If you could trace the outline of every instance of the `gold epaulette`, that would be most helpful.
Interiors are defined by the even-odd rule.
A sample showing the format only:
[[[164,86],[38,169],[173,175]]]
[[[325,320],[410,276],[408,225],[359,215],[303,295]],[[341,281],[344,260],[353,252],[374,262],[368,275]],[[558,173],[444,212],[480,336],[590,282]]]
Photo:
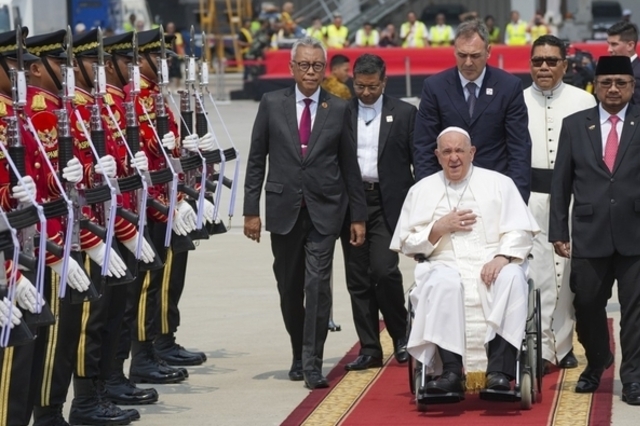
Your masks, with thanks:
[[[0,117],[5,117],[7,114],[7,107],[5,103],[1,102],[0,103]]]
[[[143,79],[141,79],[140,82],[140,88],[143,89],[147,89],[149,88],[149,84]]]
[[[85,97],[81,94],[77,92],[76,91],[74,98],[74,103],[77,105],[86,105],[87,103],[87,101]]]
[[[115,104],[115,103],[111,94],[109,93],[108,93],[104,95],[104,101],[107,105],[112,106]]]
[[[45,97],[41,94],[37,94],[33,97],[31,107],[32,111],[42,111],[46,110],[46,104]]]

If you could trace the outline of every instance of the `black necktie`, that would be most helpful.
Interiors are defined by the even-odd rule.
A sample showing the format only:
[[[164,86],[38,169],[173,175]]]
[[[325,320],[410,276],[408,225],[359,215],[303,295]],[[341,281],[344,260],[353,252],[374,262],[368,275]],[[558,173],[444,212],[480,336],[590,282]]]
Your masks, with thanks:
[[[477,98],[476,95],[476,89],[477,85],[472,82],[468,82],[470,83],[467,83],[466,87],[469,93],[467,100],[469,112],[469,116],[472,118]]]

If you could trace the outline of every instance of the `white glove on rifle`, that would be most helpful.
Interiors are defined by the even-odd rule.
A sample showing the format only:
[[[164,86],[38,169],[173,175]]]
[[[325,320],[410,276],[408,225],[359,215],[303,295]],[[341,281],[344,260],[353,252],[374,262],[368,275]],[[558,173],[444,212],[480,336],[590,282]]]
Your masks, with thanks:
[[[119,278],[125,277],[127,268],[124,262],[113,249],[109,247],[110,252],[108,270],[108,276]],[[98,246],[87,250],[85,250],[86,254],[97,264],[102,267],[103,266],[107,247],[105,243],[101,242]]]
[[[214,223],[214,212],[215,208],[213,203],[205,198],[204,203],[204,209],[203,216],[206,222],[210,223]]]
[[[173,223],[172,229],[176,234],[185,236],[187,235],[196,228],[196,222],[197,218],[196,214],[194,210],[185,200],[179,202],[176,211],[175,217]]]
[[[80,292],[84,292],[90,287],[90,280],[83,268],[72,258],[68,258],[67,281],[67,285],[71,288]],[[62,270],[63,262],[62,260],[54,264],[49,265],[52,270],[61,277],[62,275]]]
[[[138,151],[130,161],[131,167],[136,169],[142,172],[147,172],[149,169],[148,159],[145,153],[141,151]]]
[[[99,159],[95,167],[95,172],[104,176],[108,178],[112,178],[116,176],[117,170],[117,165],[114,157],[110,155],[105,155]]]
[[[67,182],[76,183],[80,182],[83,177],[83,169],[81,164],[79,160],[75,156],[70,160],[69,160],[66,166],[63,170],[63,177]]]
[[[168,132],[162,137],[162,141],[161,141],[164,148],[168,150],[172,150],[175,149],[176,145],[176,139],[172,132]]]
[[[199,143],[199,137],[195,134],[191,134],[186,136],[186,137],[182,139],[182,147],[192,152],[197,152],[199,149],[198,145]]]
[[[10,303],[10,302],[6,297],[0,301],[0,326],[4,326],[9,323],[11,329],[20,324],[22,316],[22,314],[17,307]]]
[[[206,133],[199,141],[199,145],[198,146],[200,150],[205,151],[212,151],[216,148],[215,140],[214,136],[210,133]]]
[[[31,176],[26,175],[22,179],[23,183],[18,182],[18,184],[12,188],[12,197],[20,203],[30,203],[31,199],[29,195],[35,200],[36,194],[36,186],[34,181]]]
[[[155,254],[152,247],[149,244],[146,239],[142,238],[142,247],[140,257],[141,261],[148,264],[152,263],[155,257]],[[139,234],[137,232],[135,237],[122,243],[135,257],[136,251],[138,238]]]
[[[15,298],[18,304],[21,308],[29,311],[34,314],[37,313],[38,299],[41,307],[44,303],[41,296],[31,282],[23,274],[16,284]]]

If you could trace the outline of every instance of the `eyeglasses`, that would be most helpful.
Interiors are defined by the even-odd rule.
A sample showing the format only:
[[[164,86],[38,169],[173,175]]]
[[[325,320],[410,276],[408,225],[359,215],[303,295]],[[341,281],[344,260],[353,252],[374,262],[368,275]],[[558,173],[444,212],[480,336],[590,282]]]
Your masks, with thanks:
[[[366,88],[367,89],[371,92],[375,92],[381,88],[382,84],[372,85],[370,85],[354,84],[354,89],[359,92],[364,92]]]
[[[595,81],[603,88],[611,88],[614,83],[616,87],[616,88],[621,89],[628,87],[626,86],[632,83],[634,81],[628,80],[615,80],[605,79],[607,80],[603,80]]]
[[[298,62],[292,61],[301,71],[306,72],[311,68],[316,72],[322,72],[325,68],[326,64],[323,62],[314,62],[312,63],[304,61],[302,62]]]
[[[534,57],[532,58],[531,59],[531,64],[536,67],[541,67],[545,61],[549,67],[553,67],[557,66],[559,61],[563,61],[563,59],[562,58],[554,57]]]

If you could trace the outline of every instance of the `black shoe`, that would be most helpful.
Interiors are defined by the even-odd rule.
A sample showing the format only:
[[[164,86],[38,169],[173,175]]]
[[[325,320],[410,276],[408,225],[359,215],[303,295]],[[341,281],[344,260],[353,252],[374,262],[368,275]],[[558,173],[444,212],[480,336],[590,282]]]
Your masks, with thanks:
[[[394,354],[395,358],[398,363],[406,363],[409,358],[409,354],[406,347],[407,346],[407,342],[406,338],[402,338],[397,340],[394,345]]]
[[[292,363],[292,365],[288,374],[290,380],[293,381],[300,381],[304,380],[302,361],[301,359],[294,359]]]
[[[623,401],[630,405],[640,405],[640,383],[634,382],[635,383],[624,384],[622,392],[622,401]]]
[[[131,381],[135,383],[144,383],[163,384],[178,383],[185,380],[187,376],[185,369],[175,369],[169,366],[163,361],[157,357],[152,342],[146,342],[132,341],[132,353],[133,355],[131,363],[129,376]]]
[[[511,386],[510,381],[508,377],[502,373],[498,372],[492,372],[487,374],[486,387],[488,389],[498,391],[507,391],[511,390]]]
[[[169,365],[174,365],[191,366],[200,365],[208,359],[203,352],[194,352],[186,350],[184,347],[175,342],[175,338],[173,334],[163,334],[156,339],[154,343],[157,355]]]
[[[43,407],[35,406],[34,409],[33,414],[34,420],[34,426],[70,426],[68,422],[64,418],[62,414],[62,405],[54,405],[50,406]]]
[[[549,374],[551,374],[550,373],[553,363],[547,360],[544,359],[542,360],[543,364],[542,372],[543,376]]]
[[[572,349],[563,359],[559,362],[558,367],[564,369],[568,369],[577,368],[578,366],[578,361],[574,354]]]
[[[378,368],[382,367],[382,360],[383,359],[367,355],[359,355],[354,361],[349,363],[345,365],[345,370],[350,371],[356,371],[363,370],[371,368]]]
[[[74,396],[69,416],[69,425],[127,425],[131,423],[130,414],[124,412],[108,400],[101,400],[101,385],[99,381],[89,378],[73,378],[74,390]]]
[[[426,394],[431,394],[464,393],[464,389],[462,383],[461,377],[454,373],[449,371],[445,371],[440,377],[434,380],[428,382],[426,386]]]
[[[320,372],[314,371],[304,372],[304,377],[305,387],[306,387],[312,390],[314,389],[327,388],[330,386],[327,380]]]
[[[605,365],[600,367],[592,367],[588,365],[587,366],[580,376],[577,384],[575,390],[576,393],[592,393],[596,391],[599,386],[601,377],[605,370],[609,368],[613,364],[614,358],[612,353],[609,358]]]
[[[123,405],[144,405],[154,403],[158,401],[158,392],[152,388],[145,389],[136,387],[121,371],[120,373],[113,373],[109,379],[105,382],[104,391],[102,397],[116,404]]]

